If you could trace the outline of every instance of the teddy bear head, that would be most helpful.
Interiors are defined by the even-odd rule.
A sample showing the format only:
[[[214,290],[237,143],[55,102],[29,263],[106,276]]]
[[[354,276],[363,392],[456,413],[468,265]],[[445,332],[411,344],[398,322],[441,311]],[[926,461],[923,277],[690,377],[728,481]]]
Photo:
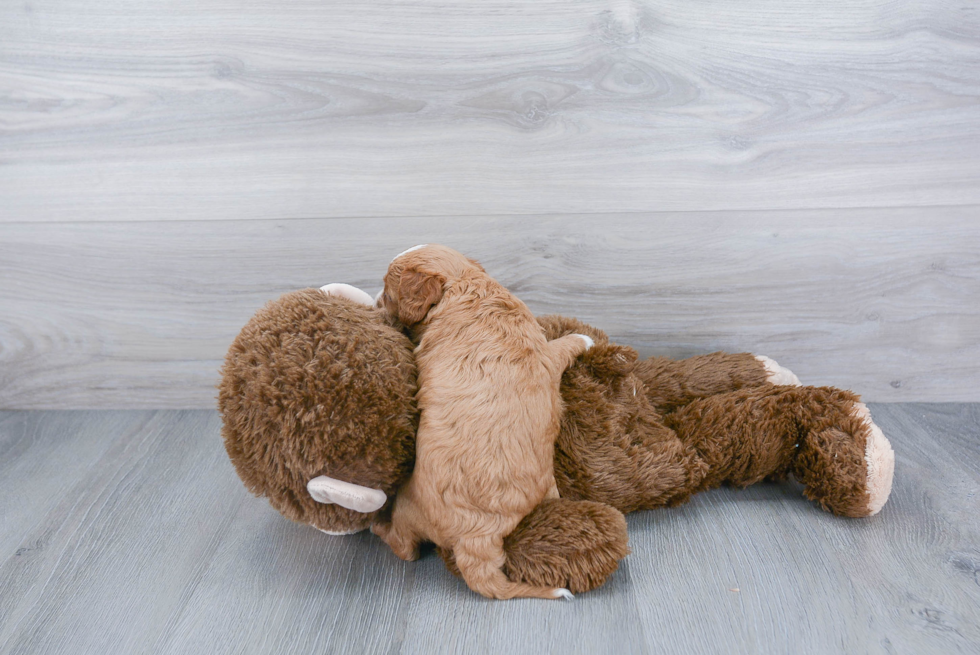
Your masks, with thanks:
[[[246,325],[230,347],[223,368],[217,403],[223,420],[222,436],[229,456],[249,491],[268,498],[272,506],[286,517],[331,533],[352,533],[366,528],[389,507],[397,489],[406,481],[413,467],[418,414],[414,399],[417,388],[412,342],[378,309],[312,288],[286,294],[264,306]]]

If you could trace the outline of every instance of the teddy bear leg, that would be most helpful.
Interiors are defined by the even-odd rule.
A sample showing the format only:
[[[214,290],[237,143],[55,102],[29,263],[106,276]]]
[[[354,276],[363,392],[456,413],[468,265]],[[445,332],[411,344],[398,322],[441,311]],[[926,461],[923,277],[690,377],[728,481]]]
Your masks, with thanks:
[[[783,477],[788,473],[795,457],[798,433],[798,423],[790,400],[782,401],[776,387],[767,386],[744,389],[698,399],[665,416],[665,423],[675,430],[681,442],[691,447],[706,465],[707,471],[695,492],[726,484],[746,486],[770,477]]]
[[[575,594],[598,588],[617,570],[619,562],[629,553],[626,522],[622,514],[611,506],[596,502],[558,499],[542,501],[504,540],[503,547],[506,559],[501,570],[512,581],[547,587],[566,588]],[[461,576],[452,550],[439,547],[437,551],[453,574]]]
[[[886,438],[870,419],[867,409],[853,393],[828,387],[779,387],[766,385],[697,400],[668,416],[667,422],[684,442],[690,444],[710,467],[700,488],[707,489],[724,483],[746,486],[766,478],[779,478],[791,473],[805,486],[804,494],[835,514],[856,517],[875,514],[886,501],[890,491],[894,465],[894,455]]]
[[[747,387],[758,387],[771,381],[772,372],[767,367],[767,363],[748,353],[732,354],[719,352],[675,361],[664,357],[652,357],[636,364],[634,372],[644,383],[648,399],[661,412],[670,412],[697,399],[730,392]]]

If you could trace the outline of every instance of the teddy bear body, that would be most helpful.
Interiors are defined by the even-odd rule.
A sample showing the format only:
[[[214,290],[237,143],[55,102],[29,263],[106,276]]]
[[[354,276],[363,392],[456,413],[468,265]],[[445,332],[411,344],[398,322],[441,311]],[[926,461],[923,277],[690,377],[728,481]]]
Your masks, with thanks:
[[[781,479],[792,473],[805,486],[805,494],[833,513],[854,517],[873,515],[884,501],[868,477],[868,441],[875,438],[870,422],[864,420],[858,395],[836,388],[773,385],[762,362],[750,354],[714,353],[677,361],[656,356],[640,362],[633,348],[609,343],[605,333],[573,319],[554,316],[539,319],[549,338],[580,331],[589,334],[597,344],[566,372],[561,385],[566,411],[556,447],[556,479],[562,498],[598,500],[626,512],[682,503],[694,493],[726,484],[743,487],[767,479]]]
[[[555,478],[561,499],[543,501],[505,540],[505,573],[514,580],[584,591],[602,584],[628,552],[624,513],[681,503],[693,493],[723,484],[746,485],[791,474],[805,485],[805,494],[833,513],[857,517],[875,513],[888,497],[894,460],[889,446],[854,393],[832,388],[777,385],[762,359],[750,355],[717,353],[676,361],[658,357],[639,361],[635,349],[611,343],[603,332],[572,319],[554,316],[538,319],[550,340],[572,333],[589,334],[596,345],[566,371],[560,384],[565,410],[555,448]],[[289,518],[335,533],[357,531],[385,517],[395,493],[411,471],[418,418],[412,342],[378,311],[347,297],[310,289],[285,295],[256,314],[232,345],[225,363],[219,397],[225,447],[247,487]],[[389,501],[379,512],[363,513],[312,500],[305,483],[320,475],[383,490]],[[439,550],[449,569],[456,571],[452,553]]]

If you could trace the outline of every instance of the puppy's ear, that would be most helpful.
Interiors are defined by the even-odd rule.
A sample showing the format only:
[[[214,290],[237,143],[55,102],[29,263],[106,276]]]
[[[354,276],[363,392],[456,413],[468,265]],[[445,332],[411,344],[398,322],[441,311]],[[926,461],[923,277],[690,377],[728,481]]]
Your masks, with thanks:
[[[442,275],[424,272],[414,268],[408,268],[403,271],[399,282],[398,301],[398,320],[408,326],[412,326],[422,321],[432,306],[441,300],[443,293],[443,286],[446,280]]]

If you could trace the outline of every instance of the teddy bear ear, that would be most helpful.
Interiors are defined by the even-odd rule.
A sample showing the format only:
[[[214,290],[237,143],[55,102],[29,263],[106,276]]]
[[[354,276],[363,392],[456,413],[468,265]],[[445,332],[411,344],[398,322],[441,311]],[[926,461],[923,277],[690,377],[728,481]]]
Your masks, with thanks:
[[[319,476],[307,482],[307,489],[313,499],[324,504],[335,504],[351,510],[363,513],[371,513],[383,507],[387,500],[386,494],[381,489],[374,489],[338,480],[325,476]]]

